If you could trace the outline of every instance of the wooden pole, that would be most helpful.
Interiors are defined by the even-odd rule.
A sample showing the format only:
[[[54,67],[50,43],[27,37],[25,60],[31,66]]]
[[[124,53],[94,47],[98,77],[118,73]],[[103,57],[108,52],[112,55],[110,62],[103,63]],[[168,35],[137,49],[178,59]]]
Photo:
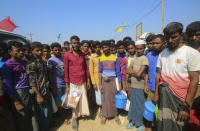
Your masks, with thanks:
[[[164,0],[162,0],[162,32],[163,34],[164,26]]]

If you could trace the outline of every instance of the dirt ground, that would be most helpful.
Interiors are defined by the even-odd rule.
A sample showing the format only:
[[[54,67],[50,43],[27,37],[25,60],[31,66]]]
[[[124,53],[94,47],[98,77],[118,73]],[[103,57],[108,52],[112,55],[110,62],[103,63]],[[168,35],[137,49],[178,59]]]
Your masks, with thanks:
[[[114,119],[108,120],[107,120],[105,125],[102,125],[100,124],[101,118],[100,119],[97,115],[95,119],[95,120],[90,119],[86,120],[82,119],[79,120],[79,130],[77,131],[131,131],[129,130],[133,131],[136,131],[136,129],[126,129],[126,124],[128,123],[127,116],[128,115],[122,116],[120,115],[119,117],[121,121],[121,123],[123,124],[119,125],[116,124]],[[50,129],[50,131],[75,131],[72,128],[71,124],[67,125],[63,123],[60,126],[56,127]],[[200,96],[200,84],[199,87],[197,91],[196,97],[199,96]],[[70,120],[71,122],[71,119]]]

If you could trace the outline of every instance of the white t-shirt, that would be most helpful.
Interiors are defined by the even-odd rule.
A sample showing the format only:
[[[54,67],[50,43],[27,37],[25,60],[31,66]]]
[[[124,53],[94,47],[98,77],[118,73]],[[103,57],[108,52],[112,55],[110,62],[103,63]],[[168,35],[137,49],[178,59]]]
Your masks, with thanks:
[[[161,72],[160,83],[167,82],[169,85],[169,87],[173,94],[178,97],[181,101],[185,101],[187,94],[190,82],[189,75],[189,71],[200,71],[200,53],[196,50],[188,46],[183,45],[182,47],[177,49],[173,52],[168,50],[168,48],[165,48],[159,55],[157,65],[158,68],[161,68]]]

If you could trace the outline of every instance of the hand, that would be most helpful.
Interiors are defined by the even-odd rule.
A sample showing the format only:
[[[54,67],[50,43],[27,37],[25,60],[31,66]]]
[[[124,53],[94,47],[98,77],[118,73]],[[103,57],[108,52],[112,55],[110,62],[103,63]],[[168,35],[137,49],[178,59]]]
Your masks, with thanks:
[[[119,83],[119,93],[122,89],[122,85],[123,84]]]
[[[144,91],[146,94],[150,91],[149,90],[148,86],[145,86]]]
[[[127,81],[125,85],[125,90],[128,91],[129,90]]]
[[[20,111],[24,109],[24,106],[19,102],[18,102],[14,103],[14,104],[17,111]]]
[[[103,92],[103,88],[101,84],[100,87],[100,91]]]
[[[86,87],[87,85],[87,90],[89,90],[91,86],[90,81],[88,79],[87,83]]]
[[[189,118],[189,113],[185,111],[179,111],[178,120],[181,121],[188,120]]]
[[[157,102],[159,98],[158,94],[154,94],[153,101],[156,103]]]
[[[66,87],[66,91],[65,89],[66,94],[68,94],[70,89],[68,88],[70,87]]]
[[[97,85],[93,85],[93,87],[97,92],[98,88],[97,90]]]
[[[43,104],[44,103],[44,99],[41,95],[37,95],[37,103],[39,104]]]

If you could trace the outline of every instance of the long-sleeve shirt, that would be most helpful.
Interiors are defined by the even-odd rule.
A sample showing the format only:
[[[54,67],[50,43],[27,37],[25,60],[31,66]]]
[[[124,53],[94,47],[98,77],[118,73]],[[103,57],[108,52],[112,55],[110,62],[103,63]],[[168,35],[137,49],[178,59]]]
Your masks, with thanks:
[[[99,85],[98,71],[99,63],[100,56],[99,56],[96,54],[95,54],[91,56],[89,62],[89,69],[91,80],[93,85]]]
[[[86,81],[86,77],[89,78],[89,71],[87,66],[86,63],[84,55],[81,53],[79,53],[79,57],[74,55],[72,50],[71,50],[66,53],[65,52],[64,59],[64,70],[65,74],[64,79],[66,83],[70,83],[69,82],[76,85],[80,85],[84,83]]]
[[[99,73],[102,73],[102,77],[104,78],[109,77],[118,77],[118,81],[120,82],[122,81],[121,78],[120,66],[119,59],[117,58],[118,57],[112,54],[108,56],[105,56],[104,54],[100,57],[99,64]]]
[[[28,80],[26,73],[26,61],[22,60],[21,62],[17,62],[13,61],[10,59],[9,60],[8,59],[2,68],[1,70],[4,86],[5,84],[5,90],[9,97],[12,97],[16,96],[16,90],[19,89],[28,89],[30,88]]]

